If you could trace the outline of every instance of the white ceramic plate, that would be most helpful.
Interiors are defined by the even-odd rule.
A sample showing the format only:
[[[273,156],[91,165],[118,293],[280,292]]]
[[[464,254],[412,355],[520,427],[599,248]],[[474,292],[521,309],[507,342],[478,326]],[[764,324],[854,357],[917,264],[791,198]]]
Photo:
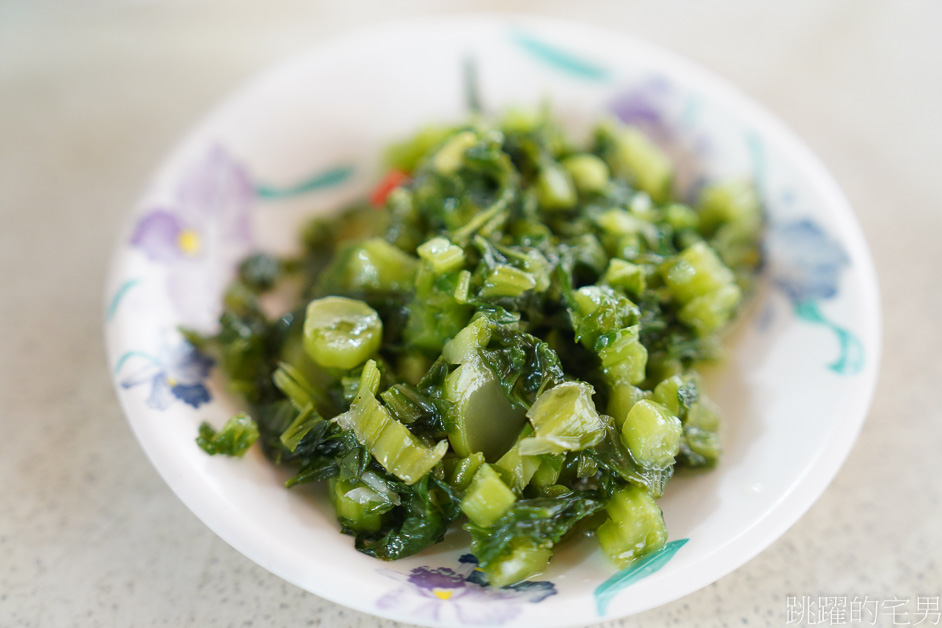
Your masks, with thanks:
[[[867,248],[847,202],[817,159],[780,123],[724,81],[667,52],[613,32],[540,18],[476,16],[419,20],[376,26],[338,39],[269,72],[222,105],[199,126],[165,164],[130,217],[117,247],[108,289],[106,336],[116,389],[133,430],[153,464],[188,507],[229,544],[270,571],[318,595],[369,613],[424,625],[503,624],[546,627],[582,624],[631,614],[674,600],[714,581],[759,553],[796,521],[822,492],[848,453],[867,413],[880,356],[877,284]],[[538,584],[506,591],[481,586],[465,557],[467,537],[458,531],[420,555],[387,565],[353,550],[352,539],[341,534],[318,489],[284,490],[285,473],[268,464],[256,447],[242,460],[206,456],[193,442],[200,421],[220,426],[237,408],[210,362],[182,343],[177,326],[212,329],[223,289],[238,259],[254,249],[284,252],[294,247],[296,226],[311,213],[331,211],[364,194],[380,175],[380,149],[430,122],[457,121],[466,117],[466,64],[475,66],[479,96],[487,111],[550,100],[557,116],[576,134],[609,112],[646,128],[680,163],[679,191],[686,194],[705,179],[751,176],[762,193],[769,219],[765,281],[756,303],[736,333],[727,364],[710,377],[711,392],[727,416],[723,461],[713,472],[674,479],[661,503],[671,536],[668,548],[635,570],[618,573],[588,541],[561,550]]]

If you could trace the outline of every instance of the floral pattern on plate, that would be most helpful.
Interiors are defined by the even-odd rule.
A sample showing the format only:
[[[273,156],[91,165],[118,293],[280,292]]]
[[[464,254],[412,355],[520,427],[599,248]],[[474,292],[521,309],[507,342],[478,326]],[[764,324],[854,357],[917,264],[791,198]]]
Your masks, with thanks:
[[[470,625],[502,625],[516,618],[522,611],[525,604],[536,604],[557,593],[555,585],[548,581],[529,581],[508,587],[496,588],[489,586],[481,571],[477,569],[477,560],[472,554],[460,556],[458,568],[420,566],[406,573],[385,569],[379,570],[382,574],[401,582],[401,586],[383,595],[376,603],[378,609],[407,614],[419,621],[429,621],[455,623]]]
[[[841,272],[850,264],[850,259],[840,244],[829,236],[819,224],[807,218],[772,225],[769,230],[766,245],[770,258],[774,260],[770,272],[772,283],[781,290],[792,303],[795,313],[801,320],[822,326],[836,334],[839,345],[839,356],[827,367],[838,374],[852,375],[862,371],[864,364],[864,350],[861,342],[851,331],[827,318],[821,308],[821,302],[838,296]]]
[[[219,308],[218,297],[237,262],[250,251],[254,244],[251,221],[254,191],[246,169],[219,146],[214,146],[190,169],[183,174],[177,187],[176,196],[172,201],[152,208],[137,221],[129,243],[152,261],[167,266],[166,285],[167,296],[181,320],[194,329],[203,330],[212,328]]]
[[[148,388],[147,405],[156,410],[166,410],[176,399],[196,409],[211,400],[210,392],[205,384],[214,361],[197,350],[189,343],[181,339],[176,342],[167,341],[161,344],[156,355],[140,351],[128,351],[120,357],[115,367],[115,375],[119,377],[127,364],[137,364],[137,368],[118,381],[124,390],[141,386]]]

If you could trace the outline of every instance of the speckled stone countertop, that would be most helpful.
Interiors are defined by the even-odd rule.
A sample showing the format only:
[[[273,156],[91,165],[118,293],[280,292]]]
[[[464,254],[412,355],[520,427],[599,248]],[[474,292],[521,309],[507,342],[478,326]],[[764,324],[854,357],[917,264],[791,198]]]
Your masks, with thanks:
[[[124,214],[170,147],[218,99],[265,66],[341,30],[394,16],[473,10],[540,12],[600,24],[665,45],[724,75],[783,118],[822,158],[851,199],[872,248],[881,284],[885,321],[883,366],[872,410],[855,448],[837,478],[807,515],[761,555],[711,586],[666,606],[606,626],[725,626],[786,624],[789,599],[832,597],[876,600],[879,613],[864,615],[862,624],[937,623],[942,580],[942,411],[937,403],[941,378],[942,246],[942,122],[942,3],[918,1],[673,2],[330,2],[291,0],[86,0],[82,2],[0,1],[0,278],[0,626],[394,626],[311,595],[271,575],[227,546],[190,513],[156,474],[136,443],[114,398],[104,358],[102,331],[103,284],[109,253]]]

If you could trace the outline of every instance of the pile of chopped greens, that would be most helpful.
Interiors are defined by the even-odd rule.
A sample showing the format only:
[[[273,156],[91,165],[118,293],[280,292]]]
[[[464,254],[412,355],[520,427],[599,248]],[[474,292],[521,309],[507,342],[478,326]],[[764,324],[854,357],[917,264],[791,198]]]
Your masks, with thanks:
[[[544,571],[556,546],[572,535],[592,531],[611,560],[622,567],[663,546],[668,534],[657,502],[676,468],[713,466],[720,453],[718,412],[706,397],[695,365],[718,357],[719,336],[736,312],[758,269],[762,215],[757,196],[747,182],[706,185],[693,206],[671,198],[673,162],[638,129],[607,120],[596,127],[586,150],[571,143],[545,113],[512,112],[497,123],[478,120],[460,127],[427,129],[389,151],[390,173],[371,198],[336,216],[314,220],[303,230],[304,253],[290,260],[257,255],[245,260],[227,293],[218,333],[208,338],[189,332],[190,341],[218,358],[232,390],[243,397],[249,408],[217,432],[204,423],[197,442],[209,453],[242,454],[256,439],[270,461],[294,470],[287,487],[325,480],[342,532],[354,536],[357,550],[388,561],[410,555],[440,541],[451,524],[460,520],[471,537],[471,549],[492,586],[512,585]],[[300,286],[297,308],[272,318],[261,307],[267,293],[286,284]]]

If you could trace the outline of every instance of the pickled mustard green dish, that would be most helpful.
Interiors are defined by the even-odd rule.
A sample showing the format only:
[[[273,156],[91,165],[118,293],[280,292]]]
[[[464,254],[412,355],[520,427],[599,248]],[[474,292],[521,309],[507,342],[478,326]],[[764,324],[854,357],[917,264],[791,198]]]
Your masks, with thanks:
[[[544,572],[560,542],[591,532],[613,564],[623,567],[662,547],[669,536],[657,501],[678,468],[709,468],[720,457],[720,414],[704,393],[696,365],[719,359],[721,334],[736,315],[757,274],[763,221],[758,197],[748,182],[707,183],[690,204],[673,197],[674,163],[644,132],[612,120],[601,121],[583,146],[570,141],[545,111],[508,113],[496,122],[481,118],[456,127],[430,127],[388,151],[389,174],[370,198],[333,217],[313,220],[302,232],[303,253],[287,260],[260,254],[245,260],[226,294],[219,332],[210,338],[187,332],[190,341],[218,359],[232,391],[242,396],[248,408],[217,432],[204,423],[198,442],[207,452],[240,455],[257,441],[271,462],[292,469],[288,487],[325,481],[342,532],[353,536],[357,550],[385,560],[409,556],[441,540],[450,525],[462,525],[470,534],[471,550],[492,586],[509,586]],[[296,294],[294,308],[274,318],[263,304],[272,292]]]

